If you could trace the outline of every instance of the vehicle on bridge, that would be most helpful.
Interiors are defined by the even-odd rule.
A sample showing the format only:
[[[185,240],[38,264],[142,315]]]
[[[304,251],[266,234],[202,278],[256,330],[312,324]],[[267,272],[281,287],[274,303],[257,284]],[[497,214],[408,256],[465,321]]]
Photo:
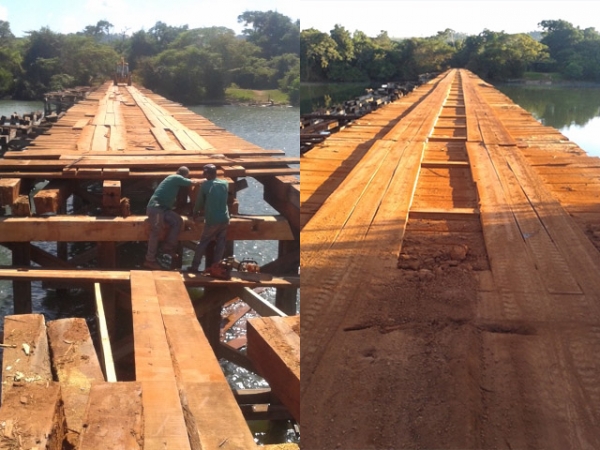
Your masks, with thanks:
[[[129,69],[128,63],[125,62],[123,57],[119,63],[117,64],[114,76],[114,85],[127,84],[128,86],[132,86],[132,78],[131,73]]]

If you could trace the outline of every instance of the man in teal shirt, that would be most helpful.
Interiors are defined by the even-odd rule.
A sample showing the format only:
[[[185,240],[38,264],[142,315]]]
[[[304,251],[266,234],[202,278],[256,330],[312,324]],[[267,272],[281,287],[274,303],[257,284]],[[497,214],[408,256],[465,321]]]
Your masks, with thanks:
[[[193,215],[197,216],[200,211],[204,211],[204,228],[199,242],[196,248],[194,257],[188,271],[197,272],[203,257],[209,244],[212,240],[216,240],[215,255],[215,262],[220,261],[224,256],[226,241],[226,235],[230,219],[227,203],[228,197],[228,183],[224,180],[217,179],[217,170],[215,165],[211,164],[204,165],[203,171],[206,181],[202,183],[193,210]]]
[[[159,236],[165,223],[169,228],[162,250],[165,253],[173,255],[177,247],[179,234],[182,228],[183,220],[181,216],[173,210],[180,187],[188,187],[197,182],[189,179],[189,169],[183,166],[178,169],[176,174],[170,175],[163,180],[156,189],[150,199],[146,210],[150,226],[150,232],[146,257],[143,267],[148,269],[157,270],[162,270],[161,266],[156,262],[156,256],[158,249]]]

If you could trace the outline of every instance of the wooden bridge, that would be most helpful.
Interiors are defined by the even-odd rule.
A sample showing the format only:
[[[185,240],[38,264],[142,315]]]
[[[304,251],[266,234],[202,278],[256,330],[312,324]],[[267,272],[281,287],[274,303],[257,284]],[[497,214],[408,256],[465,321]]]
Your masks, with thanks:
[[[301,404],[306,448],[554,448],[600,448],[600,167],[600,159],[590,156],[555,130],[544,126],[490,85],[465,70],[450,70],[394,103],[365,116],[313,148],[301,157],[302,313]]]
[[[71,107],[53,126],[20,151],[8,151],[0,161],[0,206],[5,213],[0,219],[0,244],[12,251],[12,266],[0,268],[0,279],[13,280],[14,315],[5,317],[0,439],[13,448],[61,448],[64,442],[72,448],[167,449],[245,449],[257,447],[246,420],[290,421],[299,425],[299,317],[295,309],[299,284],[299,169],[292,166],[300,161],[279,150],[265,150],[230,133],[193,112],[140,87],[105,84]],[[228,234],[228,252],[236,240],[279,240],[279,257],[262,267],[263,276],[223,280],[171,270],[181,268],[181,258],[163,271],[139,271],[142,260],[125,263],[119,251],[120,244],[147,242],[149,229],[144,208],[157,183],[184,165],[190,168],[192,178],[202,178],[202,168],[208,163],[217,165],[219,176],[230,182],[229,206],[233,216]],[[95,291],[98,330],[94,345],[85,321],[74,318],[46,322],[31,306],[31,281],[42,281],[58,290],[83,286]],[[250,320],[246,353],[221,341],[221,306],[230,301],[243,301],[261,317]],[[261,392],[231,391],[217,360],[223,357],[266,378],[272,388]],[[279,212],[274,216],[238,215],[237,192],[247,186],[246,177],[256,178],[264,187],[264,200]],[[204,226],[185,217],[180,247],[193,247]],[[187,215],[197,192],[180,192],[177,209]],[[254,289],[269,287],[278,290],[275,306],[261,297]],[[69,243],[89,243],[87,251],[75,255],[67,251]],[[186,287],[205,287],[202,298],[192,303]],[[297,448],[297,444],[282,444],[276,448]]]

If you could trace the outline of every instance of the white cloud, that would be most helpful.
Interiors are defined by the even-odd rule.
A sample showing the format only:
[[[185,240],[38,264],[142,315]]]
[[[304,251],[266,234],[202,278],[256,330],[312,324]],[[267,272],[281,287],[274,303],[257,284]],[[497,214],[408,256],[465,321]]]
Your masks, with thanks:
[[[7,21],[8,21],[8,11],[6,7],[1,5],[0,6],[0,20]]]

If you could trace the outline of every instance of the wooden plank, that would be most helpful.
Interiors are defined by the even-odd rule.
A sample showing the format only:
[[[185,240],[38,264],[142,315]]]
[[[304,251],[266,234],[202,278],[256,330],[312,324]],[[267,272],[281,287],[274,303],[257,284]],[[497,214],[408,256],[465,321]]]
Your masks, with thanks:
[[[121,242],[128,241],[142,241],[148,239],[149,229],[146,216],[134,216],[124,217],[59,215],[40,218],[0,217],[0,225],[2,232],[0,239],[7,242],[56,241],[74,242],[101,241]],[[293,240],[294,236],[287,221],[282,216],[247,216],[248,218],[232,218],[230,224],[227,236],[227,240]],[[184,230],[180,235],[180,241],[197,240],[203,231],[204,224],[184,217]]]
[[[130,278],[129,271],[115,271],[95,270],[75,269],[69,270],[62,268],[54,270],[29,267],[17,268],[13,266],[0,266],[0,279],[6,279],[36,281],[45,281],[60,280],[66,283],[92,283],[96,282],[109,283],[120,283],[129,282]]]
[[[247,351],[248,355],[259,372],[269,383],[273,392],[290,411],[299,424],[300,422],[300,316],[255,318],[248,320],[247,340],[248,338]]]
[[[98,328],[98,332],[100,336],[101,359],[106,381],[111,382],[116,382],[117,380],[113,356],[108,329],[103,300],[99,283],[95,283],[94,286],[95,293],[96,313]]]
[[[0,206],[9,206],[16,202],[17,198],[18,198],[21,181],[21,178],[0,178]]]
[[[93,136],[91,144],[91,149],[95,151],[99,151],[108,150],[108,142],[109,128],[103,125],[96,125]]]
[[[144,430],[142,402],[142,388],[139,382],[121,382],[119,383],[98,383],[92,386],[85,417],[85,426],[77,447],[78,450],[95,450],[99,449],[112,450],[140,450],[144,448]]]
[[[108,143],[108,151],[125,151],[127,148],[126,127],[114,125],[110,127]]]
[[[131,271],[131,290],[133,319],[136,380],[141,383],[143,392],[142,402],[144,413],[144,449],[161,450],[165,448],[190,449],[183,409],[181,405],[170,351],[161,314],[153,272]]]
[[[199,323],[185,286],[178,275],[170,272],[156,272],[154,276],[158,298],[168,340],[174,360],[178,385],[183,403],[191,415],[187,418],[192,444],[197,443],[199,448],[229,448],[251,449],[256,447],[254,440],[215,355]]]
[[[260,316],[286,316],[286,314],[267,300],[248,287],[236,287],[234,288],[229,288],[233,295],[241,299],[256,311]]]
[[[2,404],[16,384],[46,383],[53,380],[50,364],[48,342],[44,317],[40,314],[19,314],[17,315],[9,315],[4,317],[4,328],[3,343],[11,347],[4,348],[2,362]]]
[[[65,432],[64,427],[64,417],[61,399],[61,388],[59,383],[49,381],[42,384],[25,384],[13,389],[5,396],[0,409],[0,431],[3,437],[1,443],[3,449],[44,449],[57,450],[62,449]]]
[[[81,130],[89,123],[90,119],[88,118],[82,118],[84,119],[80,119],[73,125],[72,129],[75,130]]]
[[[173,141],[162,127],[151,127],[150,131],[156,139],[162,149],[166,151],[174,151],[181,150],[181,147],[174,141]]]
[[[66,423],[66,441],[75,448],[84,429],[84,418],[89,398],[90,390],[93,383],[104,381],[104,379],[85,318],[70,318],[50,321],[47,328],[49,344],[52,352],[52,366],[57,378],[61,385],[61,395],[64,405],[64,411]]]

